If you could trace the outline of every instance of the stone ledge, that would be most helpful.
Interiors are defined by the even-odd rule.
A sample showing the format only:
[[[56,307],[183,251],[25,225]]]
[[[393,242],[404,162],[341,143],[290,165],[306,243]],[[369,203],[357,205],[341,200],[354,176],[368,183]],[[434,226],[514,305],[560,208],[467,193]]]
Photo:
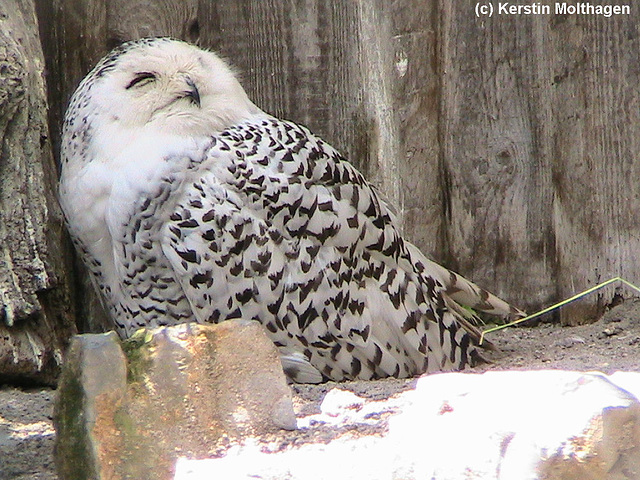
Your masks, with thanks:
[[[283,428],[294,429],[296,425],[289,388],[283,373],[276,348],[258,323],[238,320],[214,325],[184,325],[141,331],[122,345],[115,333],[96,335],[80,335],[74,338],[68,352],[60,383],[54,418],[57,434],[56,461],[61,479],[114,479],[125,478],[172,479],[177,457],[207,458],[221,437],[237,438],[249,435],[263,435]]]

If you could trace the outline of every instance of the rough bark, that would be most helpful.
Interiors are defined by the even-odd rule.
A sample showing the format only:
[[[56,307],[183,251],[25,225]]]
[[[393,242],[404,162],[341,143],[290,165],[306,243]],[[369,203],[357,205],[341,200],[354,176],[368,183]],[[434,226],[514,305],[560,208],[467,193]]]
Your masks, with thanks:
[[[6,0],[0,4],[0,315],[0,380],[38,381],[52,383],[58,373],[66,341],[74,329],[74,312],[70,305],[68,250],[60,210],[54,195],[57,176],[48,134],[45,85],[43,77],[44,59],[39,40],[33,2],[29,0]]]

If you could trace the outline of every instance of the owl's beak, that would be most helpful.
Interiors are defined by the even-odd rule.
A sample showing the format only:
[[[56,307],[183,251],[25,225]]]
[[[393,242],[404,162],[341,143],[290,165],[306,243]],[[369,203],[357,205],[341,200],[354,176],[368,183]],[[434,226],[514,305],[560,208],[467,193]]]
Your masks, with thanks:
[[[187,77],[186,82],[189,88],[189,89],[184,92],[184,98],[189,98],[191,101],[193,103],[199,107],[201,106],[201,101],[199,91],[195,84],[191,79]]]

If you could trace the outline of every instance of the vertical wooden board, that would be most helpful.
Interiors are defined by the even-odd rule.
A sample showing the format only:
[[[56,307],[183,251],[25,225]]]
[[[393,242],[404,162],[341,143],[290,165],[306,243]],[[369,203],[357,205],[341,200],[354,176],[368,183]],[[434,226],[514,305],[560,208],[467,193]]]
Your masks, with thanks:
[[[631,15],[605,18],[592,15],[576,16],[557,16],[552,31],[552,48],[556,53],[553,69],[554,85],[553,117],[556,127],[553,138],[554,162],[553,176],[556,193],[554,204],[554,216],[557,244],[558,280],[561,296],[566,297],[613,277],[622,276],[632,282],[640,282],[640,267],[638,261],[640,249],[640,196],[638,192],[640,137],[640,72],[639,63],[640,41],[638,27],[640,12],[632,7]],[[583,301],[564,308],[561,313],[563,322],[571,324],[584,322],[600,314],[616,292],[612,287]]]
[[[397,118],[398,142],[399,184],[403,197],[404,234],[425,253],[438,261],[444,260],[444,234],[442,182],[440,159],[439,124],[440,92],[438,40],[439,14],[436,2],[426,2],[419,0],[390,1],[389,15],[393,23],[390,39],[393,47],[392,76],[394,94],[393,107]]]
[[[549,128],[544,126],[550,122],[548,66],[544,16],[500,16],[475,18],[473,1],[459,2],[443,2],[441,14],[442,93],[441,139],[443,151],[448,248],[453,268],[522,308],[534,309],[555,299],[554,270],[554,240],[551,222],[553,193],[551,184]]]
[[[54,152],[58,154],[60,146],[59,142],[63,118],[69,98],[83,77],[105,52],[106,34],[106,0],[35,0],[46,65],[46,76],[49,104],[49,118],[50,130],[53,138]]]
[[[228,58],[238,69],[243,85],[254,102],[265,111],[277,117],[289,119],[306,125],[350,157],[354,158],[354,129],[350,128],[354,107],[349,107],[359,95],[352,95],[355,72],[355,58],[351,51],[357,38],[353,30],[356,24],[352,5],[336,1],[302,0],[294,2],[285,2],[281,0],[234,0],[222,2],[201,2],[202,42]]]
[[[107,5],[107,14],[106,19],[108,32],[108,47],[111,48],[125,41],[150,36],[169,36],[186,40],[195,43],[199,38],[199,24],[197,16],[198,0],[108,0]]]
[[[392,64],[386,58],[392,58],[387,42],[390,25],[387,18],[379,14],[383,2],[354,2],[307,0],[292,2],[280,0],[238,0],[221,2],[200,2],[202,44],[219,51],[233,62],[240,72],[246,90],[257,105],[273,115],[302,123],[333,145],[361,169],[394,200],[399,200],[397,174],[387,174],[396,161],[387,154],[396,138],[392,134],[395,122],[390,108],[390,85],[382,85]],[[379,95],[372,94],[374,88],[367,88],[367,82],[373,87],[381,86]],[[378,168],[380,161],[384,164],[382,169]]]
[[[289,111],[293,91],[290,84],[291,74],[296,74],[292,56],[291,18],[284,10],[282,1],[274,0],[234,0],[221,2],[204,0],[200,2],[199,15],[201,26],[201,45],[212,49],[231,62],[238,72],[243,86],[253,101],[262,109],[276,116],[281,116]]]
[[[392,32],[391,12],[388,1],[359,0],[356,12],[359,25],[359,69],[356,81],[361,85],[365,119],[368,136],[366,144],[368,148],[368,165],[367,172],[370,181],[379,188],[383,195],[397,210],[399,223],[403,222],[403,200],[400,185],[400,159],[402,158],[397,119],[394,107],[395,91],[394,52],[391,40]]]
[[[35,0],[46,65],[46,75],[49,104],[49,123],[55,159],[59,159],[61,130],[64,113],[71,95],[83,77],[105,53],[107,40],[106,15],[106,0]],[[80,260],[76,258],[75,281],[73,296],[78,326],[81,331],[101,331],[109,328],[111,324],[91,283],[89,273],[81,264]],[[73,248],[67,238],[67,248],[70,253]],[[57,187],[50,193],[57,196]]]

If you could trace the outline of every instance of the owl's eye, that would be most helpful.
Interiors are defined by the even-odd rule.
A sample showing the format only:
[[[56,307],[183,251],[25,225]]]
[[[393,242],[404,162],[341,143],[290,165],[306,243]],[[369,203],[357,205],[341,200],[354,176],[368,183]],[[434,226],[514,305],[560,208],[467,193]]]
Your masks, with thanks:
[[[141,86],[147,84],[156,80],[156,75],[152,73],[148,72],[140,72],[136,73],[132,81],[124,88],[129,89],[135,86]]]

